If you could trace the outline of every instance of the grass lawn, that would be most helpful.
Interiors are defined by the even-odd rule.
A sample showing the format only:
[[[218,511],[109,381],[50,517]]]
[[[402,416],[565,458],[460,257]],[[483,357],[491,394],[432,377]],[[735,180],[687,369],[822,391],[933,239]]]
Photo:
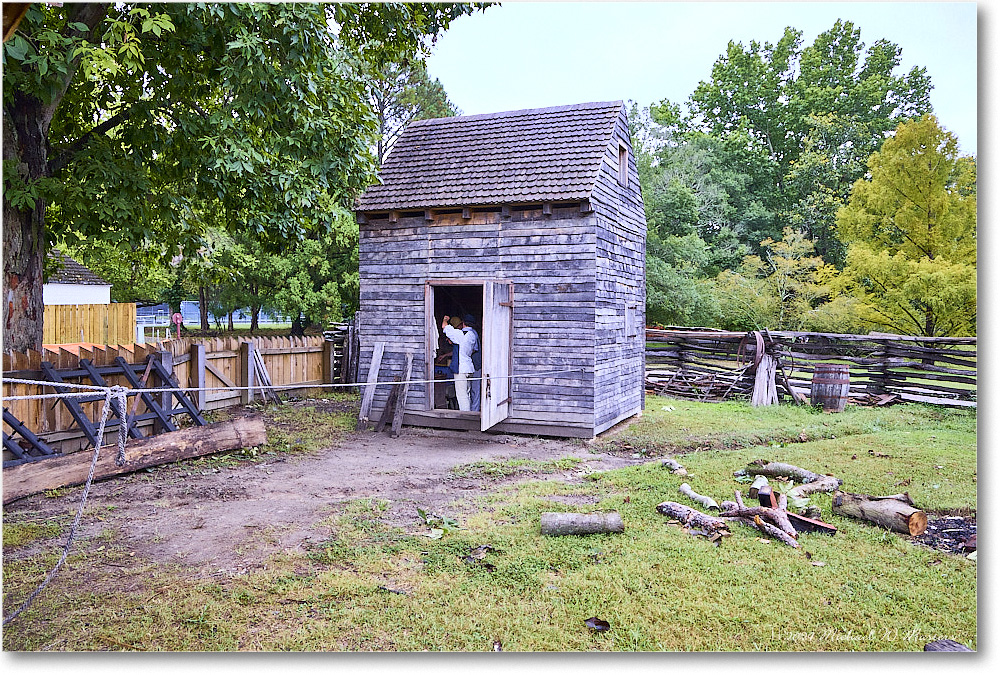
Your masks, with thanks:
[[[844,490],[874,494],[908,491],[918,506],[933,514],[976,512],[976,414],[909,404],[829,415],[789,406],[755,410],[742,403],[702,404],[648,396],[645,416],[609,437],[580,447],[579,462],[546,465],[481,463],[458,468],[455,473],[500,476],[580,469],[591,450],[606,449],[651,457],[648,463],[568,481],[540,480],[508,486],[474,503],[460,523],[437,539],[389,527],[380,518],[386,502],[360,498],[329,519],[331,537],[300,554],[281,554],[263,570],[224,580],[191,580],[182,569],[130,561],[112,538],[79,546],[60,576],[24,616],[4,631],[4,649],[255,650],[490,650],[497,639],[505,651],[764,650],[821,651],[919,651],[930,639],[951,638],[976,649],[977,570],[975,561],[925,548],[875,526],[830,515],[830,495],[814,496],[826,519],[840,528],[836,537],[803,533],[799,551],[759,537],[757,532],[736,524],[719,546],[670,524],[654,510],[662,500],[686,501],[676,490],[682,481],[719,501],[746,487],[731,475],[754,459],[784,461],[844,479]],[[542,511],[619,510],[627,527],[622,534],[545,538],[537,530]],[[5,612],[32,590],[56,559],[57,537],[45,553],[4,564]],[[9,541],[5,524],[4,553],[54,535],[50,532],[21,532]],[[115,570],[115,585],[91,584],[95,557]],[[686,478],[673,475],[655,458],[670,452],[689,470]],[[611,630],[596,634],[583,624],[592,615],[610,622]],[[479,546],[490,546],[481,559],[466,558]],[[293,440],[285,427],[282,442]]]

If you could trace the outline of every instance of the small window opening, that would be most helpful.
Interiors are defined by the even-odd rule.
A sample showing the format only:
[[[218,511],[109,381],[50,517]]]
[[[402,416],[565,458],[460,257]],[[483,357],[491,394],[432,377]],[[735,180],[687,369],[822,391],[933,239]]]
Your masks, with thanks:
[[[626,145],[619,143],[618,160],[618,180],[621,185],[627,187],[628,185],[628,148]]]

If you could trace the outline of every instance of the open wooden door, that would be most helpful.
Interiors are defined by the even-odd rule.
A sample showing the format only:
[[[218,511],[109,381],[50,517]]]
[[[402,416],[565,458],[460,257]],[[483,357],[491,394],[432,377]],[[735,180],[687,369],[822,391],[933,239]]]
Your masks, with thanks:
[[[481,404],[481,430],[485,431],[507,418],[510,413],[510,400],[511,382],[509,378],[511,367],[511,352],[513,325],[513,285],[509,282],[485,282],[484,289],[482,349],[483,353],[483,374]]]

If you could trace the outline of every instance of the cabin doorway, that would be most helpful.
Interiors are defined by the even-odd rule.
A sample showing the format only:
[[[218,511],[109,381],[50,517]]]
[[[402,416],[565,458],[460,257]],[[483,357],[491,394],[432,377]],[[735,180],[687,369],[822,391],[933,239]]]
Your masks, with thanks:
[[[509,282],[470,280],[431,280],[426,283],[425,300],[427,339],[429,394],[427,398],[428,410],[443,417],[468,418],[471,427],[478,420],[476,426],[485,431],[509,416],[513,289]],[[460,410],[455,374],[459,371],[457,350],[442,332],[442,319],[446,316],[458,316],[477,333],[479,338],[481,369],[470,377],[470,410]]]
[[[451,342],[442,331],[441,324],[444,316],[461,318],[466,326],[477,333],[482,348],[483,284],[476,285],[441,285],[434,287],[434,321],[437,332],[437,341],[434,353],[434,385],[433,410],[459,410],[458,394],[455,382],[455,374],[459,372],[459,353],[458,345]],[[474,381],[470,383],[471,412],[481,412],[481,381]]]

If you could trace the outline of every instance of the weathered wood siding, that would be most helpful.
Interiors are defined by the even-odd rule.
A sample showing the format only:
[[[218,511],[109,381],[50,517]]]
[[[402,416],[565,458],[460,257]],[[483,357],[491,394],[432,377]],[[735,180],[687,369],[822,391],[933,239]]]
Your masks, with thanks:
[[[596,215],[597,256],[596,265],[596,340],[595,399],[596,431],[601,432],[619,421],[640,411],[644,402],[645,251],[646,224],[637,168],[631,146],[625,113],[623,108],[609,143],[593,195],[592,202]],[[628,146],[628,185],[623,187],[618,178],[619,160],[619,142]]]
[[[429,279],[510,280],[514,286],[512,365],[511,417],[496,428],[516,431],[518,425],[576,425],[592,436],[594,425],[593,371],[596,274],[596,217],[581,215],[578,204],[567,208],[554,207],[548,217],[539,209],[513,208],[509,218],[497,212],[473,212],[468,220],[460,214],[436,214],[432,223],[422,215],[403,213],[395,224],[384,218],[374,218],[362,226],[359,245],[361,289],[361,377],[366,377],[376,341],[387,341],[380,382],[401,373],[405,349],[414,353],[414,379],[425,379],[430,370],[426,351],[425,282]],[[410,386],[406,409],[415,413],[428,410],[428,385],[416,384]],[[390,387],[377,388],[370,419],[379,418]],[[576,372],[551,374],[555,371],[572,370]]]
[[[591,436],[640,411],[643,406],[645,297],[645,220],[636,164],[631,149],[625,109],[619,102],[526,111],[538,118],[536,130],[497,124],[490,133],[507,149],[496,162],[512,160],[522,176],[534,166],[540,171],[507,185],[508,176],[484,180],[478,157],[462,155],[461,172],[452,164],[435,164],[425,185],[421,178],[426,169],[415,159],[404,174],[397,173],[366,212],[360,240],[361,305],[362,315],[360,377],[365,379],[376,341],[387,342],[380,381],[390,380],[401,371],[404,350],[413,351],[415,373],[431,376],[426,334],[437,329],[426,315],[425,283],[429,279],[508,280],[514,287],[512,353],[511,417],[494,429],[542,433],[547,426],[554,434]],[[414,384],[408,398],[405,422],[470,429],[475,417],[429,412],[427,384]],[[397,212],[393,223],[383,209],[398,199],[412,207],[455,203],[456,195],[485,200],[446,212]],[[480,127],[492,118],[477,116],[455,125],[485,144]],[[620,142],[628,151],[628,187],[623,187],[618,179]],[[370,418],[378,418],[388,394],[388,385],[376,393]],[[568,142],[578,149],[553,164],[551,158],[566,148]],[[553,114],[578,120],[561,126],[551,124]],[[550,203],[533,205],[520,201],[544,194]],[[458,135],[434,141],[443,148],[452,148]],[[572,189],[581,179],[591,197],[581,205],[585,190]],[[492,210],[481,205],[504,203]],[[501,114],[505,119],[524,110]]]

